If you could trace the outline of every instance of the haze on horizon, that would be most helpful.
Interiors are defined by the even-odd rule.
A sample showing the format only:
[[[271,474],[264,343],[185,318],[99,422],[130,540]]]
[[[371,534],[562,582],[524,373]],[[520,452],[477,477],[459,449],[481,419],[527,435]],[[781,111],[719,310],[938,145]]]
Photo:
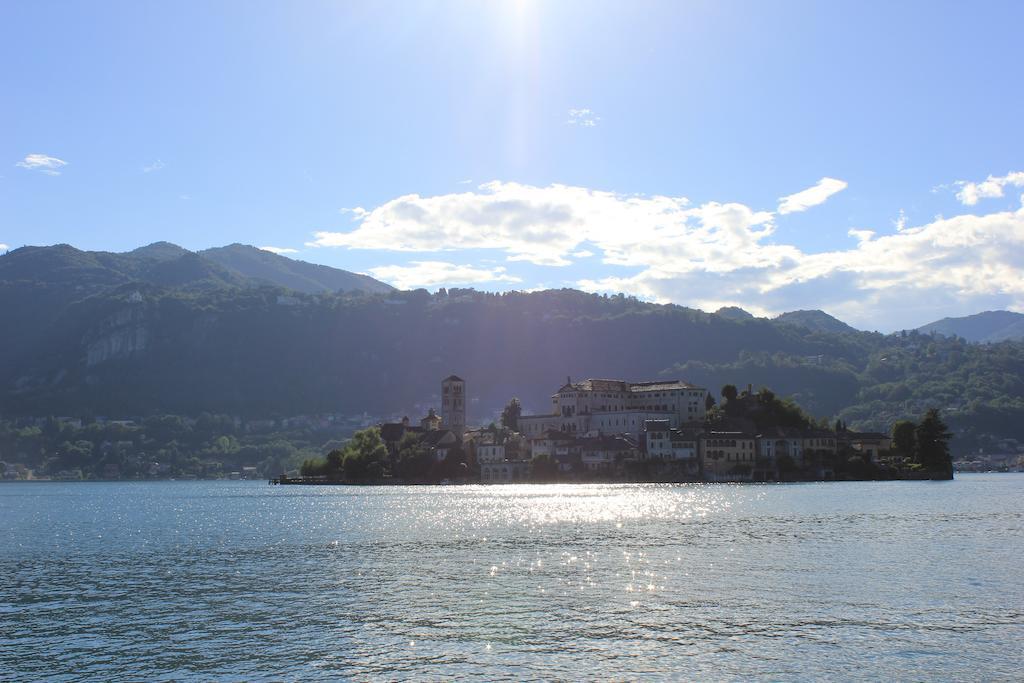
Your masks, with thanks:
[[[758,315],[818,307],[858,327],[889,331],[989,309],[1024,311],[1024,150],[1018,130],[1024,95],[1001,70],[1016,62],[1024,7],[1017,3],[820,3],[654,2],[642,4],[450,2],[158,5],[133,3],[71,4],[9,3],[0,8],[0,55],[3,59],[0,153],[0,248],[66,242],[84,249],[123,251],[163,239],[194,250],[238,242],[369,275],[403,288],[465,286],[491,290],[575,287],[703,308],[738,305]]]

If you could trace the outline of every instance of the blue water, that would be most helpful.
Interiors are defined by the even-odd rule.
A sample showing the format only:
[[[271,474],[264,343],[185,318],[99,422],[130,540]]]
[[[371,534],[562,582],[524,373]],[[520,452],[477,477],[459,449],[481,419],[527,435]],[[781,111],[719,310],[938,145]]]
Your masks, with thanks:
[[[955,482],[826,483],[797,485],[613,485],[407,488],[279,487],[243,482],[84,483],[0,484],[0,680],[155,680],[522,679],[1022,680],[1024,660],[1024,475],[960,475]]]

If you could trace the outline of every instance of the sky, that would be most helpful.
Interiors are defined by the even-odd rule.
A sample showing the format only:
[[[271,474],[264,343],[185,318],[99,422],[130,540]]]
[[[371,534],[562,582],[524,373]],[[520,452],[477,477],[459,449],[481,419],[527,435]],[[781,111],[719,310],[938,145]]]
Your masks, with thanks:
[[[588,2],[511,0],[488,2],[40,2],[0,3],[0,250],[65,242],[89,250],[125,251],[163,239],[194,250],[238,242],[375,277],[403,288],[468,286],[495,291],[571,287],[711,310],[734,304],[761,316],[818,307],[862,329],[897,330],[993,308],[1024,311],[1024,95],[1018,75],[1024,2]]]

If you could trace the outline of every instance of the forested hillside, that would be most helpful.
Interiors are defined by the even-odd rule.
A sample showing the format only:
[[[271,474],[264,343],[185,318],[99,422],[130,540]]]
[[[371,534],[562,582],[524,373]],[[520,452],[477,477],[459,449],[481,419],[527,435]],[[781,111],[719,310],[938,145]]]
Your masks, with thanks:
[[[52,264],[48,269],[7,265],[13,253],[0,258],[0,301],[9,324],[0,342],[0,408],[6,416],[122,416],[228,414],[250,418],[320,413],[410,414],[436,401],[439,379],[455,371],[469,381],[471,419],[488,421],[512,395],[520,398],[527,412],[548,411],[550,394],[569,376],[644,379],[673,376],[716,389],[724,384],[767,386],[819,417],[842,418],[855,428],[886,430],[898,418],[919,416],[927,406],[939,407],[957,434],[956,449],[993,448],[1006,439],[1024,440],[1024,344],[1017,342],[977,345],[958,338],[909,332],[892,335],[846,330],[807,329],[798,320],[831,321],[824,313],[805,312],[779,320],[711,314],[683,307],[648,304],[623,296],[598,296],[571,290],[491,294],[471,290],[309,294],[241,279],[225,268],[168,245],[136,270],[108,268],[103,258],[63,247],[30,256]],[[178,268],[166,283],[149,274],[183,259],[192,264],[192,276]]]

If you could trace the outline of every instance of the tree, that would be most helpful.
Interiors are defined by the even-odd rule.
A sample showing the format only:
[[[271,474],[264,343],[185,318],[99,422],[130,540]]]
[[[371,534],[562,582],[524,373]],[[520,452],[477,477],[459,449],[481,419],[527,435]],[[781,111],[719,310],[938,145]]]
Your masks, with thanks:
[[[914,422],[907,420],[900,420],[893,424],[892,430],[893,448],[905,457],[911,458],[915,456],[916,444],[916,433],[917,426]]]
[[[705,402],[705,406],[706,412],[710,412],[716,403],[715,399],[711,393],[712,392],[708,392]]]
[[[433,461],[429,448],[422,442],[420,436],[412,432],[407,432],[398,443],[397,450],[396,475],[406,482],[421,482],[427,480]]]
[[[727,384],[722,387],[721,391],[721,395],[729,402],[735,401],[738,395],[738,391],[736,386],[732,384]]]
[[[351,441],[346,445],[342,465],[346,480],[362,480],[378,478],[383,475],[387,450],[381,438],[379,428],[370,428],[355,432]]]
[[[519,432],[519,427],[518,422],[522,412],[521,404],[518,398],[513,397],[504,408],[501,415],[501,423],[503,427],[512,431]]]
[[[917,450],[917,461],[926,468],[935,470],[952,471],[952,462],[949,447],[949,442],[953,435],[941,418],[936,408],[930,408],[915,431]]]
[[[345,455],[344,450],[336,449],[330,452],[327,456],[326,468],[333,473],[340,473]]]

